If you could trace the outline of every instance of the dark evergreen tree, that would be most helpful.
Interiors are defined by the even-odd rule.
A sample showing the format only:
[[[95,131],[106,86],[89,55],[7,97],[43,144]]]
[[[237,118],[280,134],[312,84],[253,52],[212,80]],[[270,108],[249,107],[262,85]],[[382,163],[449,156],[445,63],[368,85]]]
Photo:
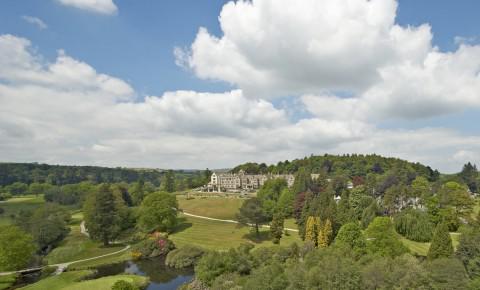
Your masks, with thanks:
[[[361,218],[361,222],[362,226],[364,229],[368,227],[369,225],[374,219],[378,214],[378,208],[377,203],[374,199],[371,204],[363,211]]]
[[[462,170],[459,174],[459,176],[463,181],[469,188],[471,192],[478,192],[478,183],[477,185],[479,175],[478,172],[476,165],[469,162],[468,163],[464,165]]]
[[[300,168],[295,176],[295,180],[291,190],[295,194],[297,194],[301,192],[305,192],[309,186],[310,182],[310,173],[305,170],[305,168],[301,167],[303,168]]]
[[[284,225],[284,218],[282,214],[275,214],[272,221],[270,226],[270,230],[272,238],[272,240],[274,244],[278,244],[279,243],[283,233]]]
[[[345,191],[342,195],[337,207],[336,217],[337,221],[340,225],[343,225],[347,223],[352,222],[355,220],[352,208],[351,208],[348,195],[346,191]]]
[[[237,216],[238,220],[243,224],[253,226],[255,230],[256,235],[259,236],[259,226],[269,220],[262,207],[262,202],[257,198],[252,198],[245,201],[242,205]]]
[[[121,221],[120,213],[123,202],[120,197],[115,195],[108,184],[101,184],[98,189],[88,195],[83,208],[86,227],[90,236],[92,239],[102,241],[106,245],[117,237],[121,229],[120,225]]]
[[[165,191],[170,193],[175,192],[175,172],[174,174],[173,170],[168,170],[165,174],[163,181],[163,187]]]

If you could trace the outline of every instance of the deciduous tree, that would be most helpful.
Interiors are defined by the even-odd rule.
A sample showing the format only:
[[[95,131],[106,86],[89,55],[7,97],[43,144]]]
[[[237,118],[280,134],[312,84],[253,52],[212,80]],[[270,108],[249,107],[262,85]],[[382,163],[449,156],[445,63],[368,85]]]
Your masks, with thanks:
[[[401,242],[398,238],[390,218],[386,217],[376,217],[369,225],[365,232],[367,240],[367,250],[372,253],[387,257],[396,257],[409,251]]]
[[[15,226],[0,226],[0,271],[7,271],[18,270],[26,267],[32,256],[35,251],[35,247],[32,236],[24,232]]]
[[[159,231],[170,232],[174,229],[177,224],[177,214],[178,204],[175,195],[165,192],[159,192],[155,193],[152,193],[147,196],[141,204],[139,216],[139,224],[140,228],[147,232]]]
[[[358,257],[366,253],[366,241],[360,227],[357,222],[354,222],[343,225],[335,238],[335,246],[352,250],[355,256]]]

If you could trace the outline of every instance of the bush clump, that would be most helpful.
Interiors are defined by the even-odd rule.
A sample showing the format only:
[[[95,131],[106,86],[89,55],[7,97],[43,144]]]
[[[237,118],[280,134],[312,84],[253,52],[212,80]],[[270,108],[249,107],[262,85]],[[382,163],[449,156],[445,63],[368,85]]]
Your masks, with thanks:
[[[172,267],[179,269],[180,268],[184,268],[194,266],[201,257],[205,252],[202,248],[190,245],[186,245],[185,247],[178,249],[172,250],[174,251],[169,252],[166,258],[165,263],[167,266]]]
[[[122,280],[120,280],[115,282],[111,289],[114,290],[139,290],[139,288],[135,285],[126,281]]]
[[[167,255],[171,250],[175,249],[175,245],[172,241],[165,237],[149,237],[139,243],[133,247],[132,252],[132,257],[135,259],[150,258]]]

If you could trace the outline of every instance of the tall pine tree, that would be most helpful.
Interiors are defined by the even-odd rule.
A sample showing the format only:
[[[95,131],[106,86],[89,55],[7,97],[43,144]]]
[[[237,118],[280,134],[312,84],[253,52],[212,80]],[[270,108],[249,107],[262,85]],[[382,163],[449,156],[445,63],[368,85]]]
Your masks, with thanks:
[[[453,255],[453,247],[447,224],[443,222],[438,224],[435,230],[431,245],[427,255],[428,260],[433,260],[439,258],[447,258]]]
[[[84,209],[85,224],[89,234],[92,239],[102,241],[106,246],[111,241],[117,237],[120,231],[121,216],[120,215],[121,207],[124,206],[123,202],[120,197],[115,195],[108,184],[103,184],[99,186],[98,190],[94,191],[88,195],[85,201],[83,211]]]
[[[272,238],[274,244],[278,244],[279,243],[283,233],[284,225],[284,218],[282,214],[275,214],[272,221],[270,226],[270,230]]]

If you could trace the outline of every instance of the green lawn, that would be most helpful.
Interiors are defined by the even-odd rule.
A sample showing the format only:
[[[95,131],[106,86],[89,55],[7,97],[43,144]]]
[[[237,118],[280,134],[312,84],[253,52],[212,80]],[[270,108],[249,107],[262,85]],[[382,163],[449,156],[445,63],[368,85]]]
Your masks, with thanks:
[[[0,290],[2,290],[10,288],[10,286],[14,284],[16,280],[17,276],[17,274],[11,274],[13,275],[1,276],[0,277]]]
[[[131,259],[131,252],[132,251],[129,250],[113,255],[101,258],[83,262],[71,264],[68,268],[70,270],[76,270],[91,269],[101,265],[105,265],[118,263],[120,262],[127,261]]]
[[[180,209],[192,214],[204,216],[221,219],[235,219],[237,213],[244,201],[244,199],[231,197],[205,197],[207,198],[196,197],[193,199],[187,199],[183,196],[177,196],[177,201],[178,199]]]
[[[400,237],[400,238],[403,244],[409,248],[412,253],[417,254],[422,256],[426,256],[428,252],[430,245],[430,243],[415,242],[416,241],[409,240],[401,236]],[[460,234],[458,233],[450,233],[450,234],[452,241],[453,246],[456,250],[459,242],[459,238]]]
[[[284,227],[287,228],[294,229],[298,229],[298,227],[296,223],[295,224],[295,219],[293,218],[289,218],[291,219],[286,219],[284,222]]]
[[[125,247],[125,245],[114,245],[105,247],[100,243],[91,240],[80,232],[80,227],[75,219],[72,220],[73,224],[71,227],[71,231],[58,247],[57,247],[45,257],[48,264],[54,264],[89,258],[107,254],[118,251]]]
[[[72,271],[63,273],[57,276],[52,276],[35,283],[22,288],[20,289],[29,290],[89,290],[93,289],[98,290],[110,290],[114,283],[119,280],[124,280],[128,282],[134,283],[138,286],[145,286],[148,282],[147,278],[145,277],[133,275],[119,275],[103,277],[98,279],[80,281],[87,278],[94,271],[84,270],[82,271]]]
[[[42,195],[37,196],[33,195],[26,195],[28,196],[15,197],[3,202],[0,202],[0,207],[4,209],[4,213],[0,215],[0,225],[8,225],[14,222],[13,216],[17,215],[20,210],[32,210],[40,206],[45,203]]]
[[[250,236],[250,227],[241,227],[236,224],[227,223],[223,222],[206,220],[202,219],[183,216],[184,220],[183,224],[179,226],[179,230],[168,237],[179,247],[189,244],[197,245],[209,249],[223,250],[238,246],[243,243],[250,243],[256,246],[268,246],[273,245],[269,236],[269,229],[261,229],[261,240],[256,240]],[[297,233],[292,233],[288,236],[282,237],[281,244],[288,245],[294,242],[300,243],[301,241]]]

